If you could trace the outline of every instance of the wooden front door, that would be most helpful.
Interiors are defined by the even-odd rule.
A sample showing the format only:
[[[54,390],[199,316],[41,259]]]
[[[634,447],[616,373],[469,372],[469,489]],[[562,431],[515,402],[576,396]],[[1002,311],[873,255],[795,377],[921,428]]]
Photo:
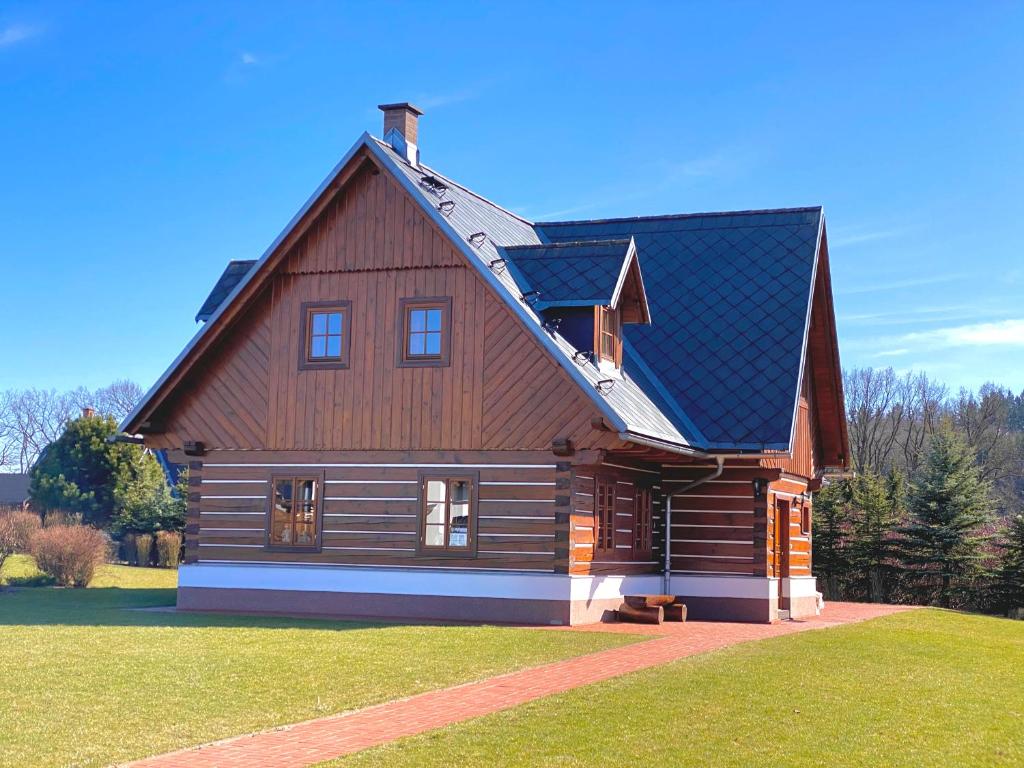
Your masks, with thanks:
[[[774,545],[773,550],[774,574],[779,580],[779,608],[785,610],[789,609],[789,599],[783,596],[782,579],[789,577],[790,518],[790,501],[776,498],[774,522]]]

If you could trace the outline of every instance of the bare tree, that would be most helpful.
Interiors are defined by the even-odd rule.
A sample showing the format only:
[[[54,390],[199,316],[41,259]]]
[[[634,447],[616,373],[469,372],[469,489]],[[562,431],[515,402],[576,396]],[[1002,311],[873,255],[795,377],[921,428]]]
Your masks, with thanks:
[[[955,426],[964,436],[967,442],[975,452],[982,470],[982,478],[993,483],[1002,506],[1013,510],[1019,503],[1018,488],[1021,472],[1024,467],[1024,436],[1013,427],[1012,415],[1016,401],[1012,392],[1004,391],[990,382],[981,387],[977,395],[963,389],[952,406],[952,419]]]
[[[115,381],[108,386],[97,390],[93,393],[93,406],[98,412],[112,416],[120,422],[130,413],[141,400],[144,394],[142,389],[136,382],[125,379]]]
[[[855,470],[871,470],[883,475],[896,467],[912,473],[916,468],[928,437],[934,433],[945,410],[947,392],[945,387],[932,381],[923,373],[907,373],[900,378],[892,368],[880,369],[851,369],[844,373],[844,388],[846,395],[849,431]]]
[[[13,417],[11,407],[12,394],[8,392],[0,392],[0,471],[13,471],[21,466],[17,460],[18,453],[17,446],[16,431],[13,425]]]
[[[948,392],[946,386],[930,380],[926,374],[922,372],[917,374],[907,373],[902,383],[904,407],[907,411],[902,434],[897,438],[902,450],[902,464],[900,468],[911,474],[917,471],[928,439],[938,428],[946,407]]]
[[[119,420],[124,418],[141,398],[142,390],[136,383],[126,380],[119,380],[106,387],[92,391],[83,387],[62,393],[52,390],[29,389],[0,392],[0,470],[27,472],[44,448],[62,434],[68,420],[75,417],[86,407],[94,408],[99,414],[112,416]]]
[[[901,392],[895,372],[890,368],[878,370],[869,368],[847,370],[844,374],[844,390],[846,397],[849,432],[854,469],[860,471],[870,469],[882,474],[890,468],[892,454],[905,413],[901,403]]]
[[[27,471],[43,449],[61,434],[67,421],[75,413],[75,405],[67,393],[61,394],[53,390],[30,389],[5,393],[7,407],[5,428],[11,465],[23,472]]]

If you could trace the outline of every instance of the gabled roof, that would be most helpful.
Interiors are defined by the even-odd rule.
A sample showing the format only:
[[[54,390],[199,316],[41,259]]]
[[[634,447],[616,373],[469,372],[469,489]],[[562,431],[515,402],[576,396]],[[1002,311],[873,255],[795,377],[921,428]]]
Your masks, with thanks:
[[[821,207],[780,210],[734,212],[584,221],[537,223],[537,230],[551,243],[633,237],[642,256],[649,301],[657,321],[651,325],[624,327],[624,338],[631,353],[646,365],[653,383],[676,407],[673,415],[684,414],[700,434],[694,441],[712,449],[788,450],[795,416],[818,250],[824,219]]]
[[[245,276],[256,262],[255,260],[234,260],[230,261],[195,317],[196,321],[207,321],[237,285]]]
[[[520,297],[520,292],[507,269],[498,271],[489,266],[501,258],[497,245],[535,245],[541,242],[531,223],[472,192],[422,164],[414,168],[385,143],[365,133],[356,142],[250,270],[245,275],[118,428],[122,431],[135,432],[145,416],[153,411],[225,328],[219,319],[254,296],[288,246],[301,234],[303,228],[362,161],[357,157],[365,150],[390,172],[469,261],[470,265],[501,295],[526,326],[588,396],[613,429],[625,435],[635,435],[685,451],[690,450],[685,438],[638,385],[626,376],[601,393],[596,386],[607,377],[589,362],[575,362],[576,350],[560,336],[549,334],[542,326],[542,317]]]
[[[578,383],[616,431],[689,451],[693,449],[684,435],[629,374],[624,363],[624,375],[609,388],[598,391],[598,383],[609,378],[590,361],[580,361],[575,357],[577,350],[561,336],[545,331],[539,311],[522,298],[521,292],[509,270],[501,268],[502,248],[520,245],[539,245],[542,241],[531,223],[458,184],[434,169],[422,164],[412,167],[386,143],[372,139],[387,167],[396,173],[414,199],[420,200],[431,217],[510,306]]]
[[[530,303],[537,309],[576,306],[617,306],[631,264],[636,261],[636,248],[631,238],[612,240],[598,240],[509,247],[501,249],[514,278],[522,293],[530,296]]]
[[[716,451],[784,451],[791,448],[824,218],[821,207],[533,224],[422,164],[413,166],[387,144],[364,133],[262,257],[249,268],[181,354],[122,425],[122,429],[134,429],[144,413],[150,413],[218,333],[218,318],[253,297],[280,257],[360,163],[361,152],[390,172],[596,405],[608,424],[625,439],[687,452]],[[622,375],[609,388],[606,374],[580,356],[567,340],[544,326],[541,308],[522,296],[534,280],[548,289],[548,300],[586,294],[586,300],[605,297],[611,269],[596,262],[631,264],[622,252],[623,242],[644,265],[634,270],[657,321],[651,325],[628,325],[624,330]],[[595,285],[577,279],[583,265],[571,261],[589,251]],[[559,259],[565,247],[567,275],[526,262]],[[626,273],[620,269],[614,295]]]

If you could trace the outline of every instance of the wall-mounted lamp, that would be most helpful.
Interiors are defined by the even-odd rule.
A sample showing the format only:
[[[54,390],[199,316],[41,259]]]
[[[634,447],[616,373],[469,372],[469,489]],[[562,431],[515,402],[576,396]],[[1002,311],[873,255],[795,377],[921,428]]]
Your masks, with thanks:
[[[753,496],[755,500],[763,500],[769,483],[768,479],[762,478],[755,478],[752,480]]]

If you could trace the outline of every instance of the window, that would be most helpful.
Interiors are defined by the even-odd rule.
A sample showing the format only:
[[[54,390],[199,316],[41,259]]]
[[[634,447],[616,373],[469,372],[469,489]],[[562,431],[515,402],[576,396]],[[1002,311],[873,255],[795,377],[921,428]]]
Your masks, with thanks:
[[[595,348],[600,360],[605,360],[618,365],[620,360],[620,320],[618,311],[608,307],[596,307],[597,315]]]
[[[652,493],[650,488],[637,487],[634,502],[634,554],[648,555],[652,552],[653,546],[652,515]]]
[[[421,517],[420,530],[420,553],[472,555],[475,551],[476,525],[475,499],[476,476],[443,476],[422,474],[420,480]]]
[[[299,364],[300,369],[347,368],[349,364],[349,355],[351,334],[350,319],[351,301],[335,301],[333,302],[311,302],[302,304],[302,339]]]
[[[267,544],[273,548],[296,549],[318,549],[320,529],[319,498],[320,479],[312,477],[275,477],[272,482],[273,488],[270,507]]]
[[[595,551],[611,552],[615,551],[614,536],[615,510],[615,481],[603,481],[599,479],[595,481]]]
[[[402,299],[400,303],[399,340],[397,363],[398,367],[411,367],[448,366],[450,361],[451,311],[451,297],[434,297],[430,298]]]
[[[800,522],[801,532],[804,535],[809,535],[811,532],[811,505],[806,502],[800,507],[801,524]]]

